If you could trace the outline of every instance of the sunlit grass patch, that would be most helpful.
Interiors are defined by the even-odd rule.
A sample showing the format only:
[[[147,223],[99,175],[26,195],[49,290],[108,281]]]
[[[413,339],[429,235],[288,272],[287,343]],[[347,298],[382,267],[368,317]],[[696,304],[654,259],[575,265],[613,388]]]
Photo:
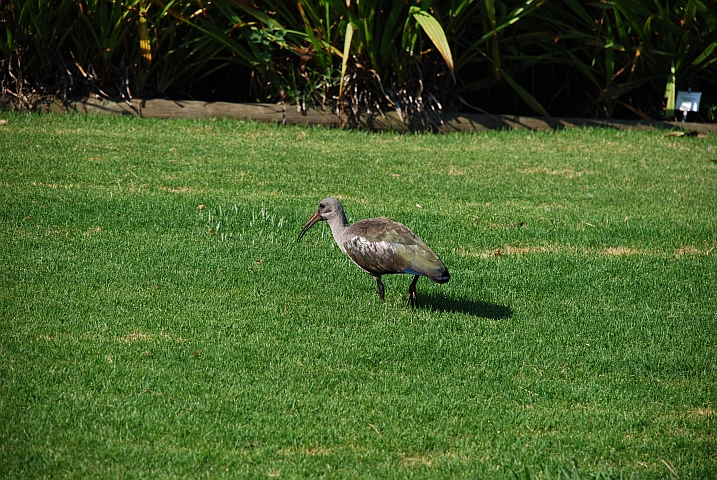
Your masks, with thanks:
[[[505,132],[444,136],[374,134],[303,127],[282,128],[228,121],[164,121],[74,116],[11,116],[0,134],[0,193],[3,207],[0,228],[0,469],[9,477],[145,477],[630,478],[711,478],[717,473],[715,411],[717,287],[714,138],[664,138],[661,133],[583,129],[557,132]],[[379,302],[374,281],[339,251],[326,224],[316,225],[299,243],[295,241],[305,221],[327,195],[340,198],[351,221],[385,214],[411,227],[436,251],[450,269],[452,280],[443,286],[421,279],[416,310],[403,308],[410,276],[386,276],[386,303]]]

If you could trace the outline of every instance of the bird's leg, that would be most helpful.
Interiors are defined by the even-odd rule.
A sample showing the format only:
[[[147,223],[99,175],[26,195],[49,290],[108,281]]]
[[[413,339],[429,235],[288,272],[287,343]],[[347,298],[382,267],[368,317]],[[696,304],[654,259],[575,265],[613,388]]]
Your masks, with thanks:
[[[405,306],[409,306],[409,304],[412,308],[416,305],[417,295],[416,290],[416,286],[417,282],[420,277],[419,275],[415,275],[414,278],[409,287],[409,292],[407,301]]]
[[[384,287],[381,280],[381,276],[380,275],[373,277],[376,279],[378,291],[381,302],[384,302]]]

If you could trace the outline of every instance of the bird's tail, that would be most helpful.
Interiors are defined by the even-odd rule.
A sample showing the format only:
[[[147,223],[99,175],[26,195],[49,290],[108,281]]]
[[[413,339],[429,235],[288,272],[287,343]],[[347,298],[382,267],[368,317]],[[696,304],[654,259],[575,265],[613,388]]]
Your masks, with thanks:
[[[447,283],[450,279],[450,275],[447,269],[447,268],[444,267],[442,271],[438,272],[438,274],[430,277],[429,278],[435,282],[441,284]]]

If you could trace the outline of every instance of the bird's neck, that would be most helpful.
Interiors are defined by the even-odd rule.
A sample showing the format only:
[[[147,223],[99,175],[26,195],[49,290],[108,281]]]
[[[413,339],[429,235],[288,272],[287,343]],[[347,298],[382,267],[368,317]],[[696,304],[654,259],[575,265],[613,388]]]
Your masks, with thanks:
[[[343,243],[343,233],[349,226],[347,219],[343,211],[341,211],[331,218],[327,220],[327,222],[331,228],[332,234],[337,244],[341,248],[342,252],[344,250]]]

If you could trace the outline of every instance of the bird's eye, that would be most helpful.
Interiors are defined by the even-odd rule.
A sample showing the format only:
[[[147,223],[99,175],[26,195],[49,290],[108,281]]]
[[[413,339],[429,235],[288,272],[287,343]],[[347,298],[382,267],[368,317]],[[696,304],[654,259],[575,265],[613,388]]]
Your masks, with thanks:
[[[321,207],[321,209],[325,208],[325,206],[322,202],[319,206],[320,209]]]

